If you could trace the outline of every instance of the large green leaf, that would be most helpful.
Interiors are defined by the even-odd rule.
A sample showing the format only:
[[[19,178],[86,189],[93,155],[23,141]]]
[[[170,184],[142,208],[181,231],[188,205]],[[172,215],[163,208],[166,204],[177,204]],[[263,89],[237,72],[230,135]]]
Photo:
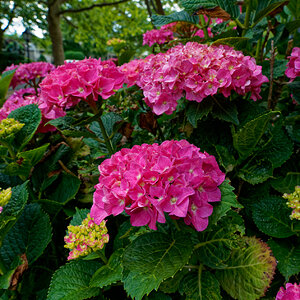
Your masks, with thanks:
[[[227,122],[230,122],[236,125],[239,125],[238,114],[237,108],[235,104],[235,103],[229,101],[229,99],[221,100],[214,98],[215,102],[214,103],[213,111],[212,115],[216,118],[223,120]]]
[[[238,7],[235,2],[236,1],[228,0],[180,0],[180,3],[188,12],[193,13],[200,9],[201,8],[205,8],[212,9],[218,6],[230,14],[233,18],[237,18],[240,14],[239,8]]]
[[[60,299],[67,300],[80,300],[98,296],[100,292],[100,288],[88,286],[91,278],[95,272],[100,266],[100,264],[94,261],[76,260],[78,261],[73,261],[59,268],[54,274],[51,281],[49,289],[48,294],[47,300],[56,300]]]
[[[211,44],[214,45],[227,45],[232,47],[236,49],[237,50],[241,50],[245,49],[249,40],[249,38],[245,37],[229,37],[225,38],[221,38],[216,40]]]
[[[189,103],[186,111],[186,115],[188,120],[192,125],[195,128],[197,128],[197,124],[198,120],[200,120],[205,116],[207,116],[210,111],[211,111],[213,106],[213,101],[212,103],[211,99],[206,98],[201,102],[200,103],[194,102],[195,101]]]
[[[220,292],[220,286],[218,281],[213,274],[207,271],[198,273],[194,272],[189,274],[184,277],[180,284],[180,292],[186,295],[186,300],[221,300],[222,298]]]
[[[300,173],[294,172],[288,172],[285,177],[281,177],[274,179],[273,178],[270,182],[272,187],[276,190],[281,193],[290,193],[294,192],[295,188],[295,186],[300,185]]]
[[[0,215],[0,248],[4,237],[11,227],[13,226],[20,215],[25,206],[28,199],[28,195],[27,188],[28,181],[27,181],[21,185],[12,188],[12,194],[11,198],[7,204],[3,207],[3,211]]]
[[[90,211],[89,209],[78,209],[76,206],[76,213],[74,214],[70,223],[70,225],[77,226],[81,225],[82,221],[87,218],[87,214],[91,212]]]
[[[195,24],[199,24],[199,17],[197,16],[192,16],[185,11],[184,10],[182,11],[173,13],[169,15],[154,15],[152,16],[153,24],[156,26],[160,27],[160,26],[174,22],[181,21],[190,23]]]
[[[16,256],[25,253],[29,264],[32,264],[44,251],[51,239],[52,234],[51,233],[52,229],[48,215],[42,211],[40,205],[35,203],[36,204],[30,204],[25,207],[22,214],[15,224],[4,238],[2,247],[0,249],[0,254],[6,267],[9,268]]]
[[[263,296],[266,290],[269,286],[273,277],[275,270],[276,262],[269,249],[266,244],[253,237],[251,238],[245,237],[244,240],[246,242],[245,246],[233,250],[230,258],[228,261],[228,266],[216,272],[216,275],[222,287],[232,298],[240,300],[253,300],[258,299]]]
[[[258,202],[253,205],[252,209],[252,213],[253,219],[258,228],[264,233],[273,237],[279,238],[283,238],[291,236],[297,233],[292,230],[292,222],[289,217],[291,210],[287,207],[285,199],[279,197],[273,196],[269,196],[262,199]]]
[[[299,19],[300,17],[300,2],[297,0],[290,0],[288,6],[287,6],[288,8],[295,18],[295,19]]]
[[[233,144],[235,148],[239,153],[241,158],[244,159],[248,157],[254,150],[257,144],[266,130],[269,123],[270,118],[276,112],[268,112],[260,116],[255,119],[248,122],[237,132],[233,134]]]
[[[287,282],[290,276],[294,275],[300,272],[300,247],[299,242],[295,244],[288,240],[269,240],[268,243],[272,250],[273,254],[278,262],[277,267],[281,274],[286,277],[285,278]]]
[[[151,290],[156,289],[163,280],[172,276],[187,263],[192,252],[193,246],[187,233],[179,233],[172,237],[166,234],[158,232],[151,232],[137,237],[125,250],[123,257],[123,265],[129,272],[124,281],[126,290],[130,296],[141,299],[144,294],[148,294]]]
[[[90,285],[90,286],[103,288],[101,287],[103,287],[111,284],[121,280],[122,278],[122,272],[123,268],[121,262],[124,249],[118,249],[113,253],[109,259],[108,263],[96,271],[91,280]]]
[[[223,166],[226,172],[231,172],[235,166],[236,166],[237,162],[232,153],[233,152],[228,149],[229,148],[222,145],[215,145],[215,148],[217,153],[219,157],[218,161],[221,166]]]
[[[15,135],[14,144],[14,145],[18,151],[22,150],[31,139],[32,138],[40,123],[41,119],[41,112],[38,107],[38,106],[34,104],[29,105],[18,108],[10,113],[8,117],[17,120],[21,123],[25,124],[21,130]]]
[[[300,79],[297,79],[292,82],[288,83],[288,87],[289,87],[294,99],[299,103],[300,103]]]
[[[2,107],[5,101],[5,99],[7,92],[9,88],[10,83],[13,77],[16,70],[15,68],[14,70],[10,70],[2,73],[1,77],[0,78],[0,108]]]
[[[217,203],[214,207],[213,213],[210,218],[210,223],[215,224],[224,216],[225,216],[227,212],[231,210],[231,208],[243,208],[243,206],[242,205],[238,203],[237,198],[233,191],[234,187],[230,185],[230,184],[229,180],[225,180],[219,187],[219,188],[221,192],[221,201]]]

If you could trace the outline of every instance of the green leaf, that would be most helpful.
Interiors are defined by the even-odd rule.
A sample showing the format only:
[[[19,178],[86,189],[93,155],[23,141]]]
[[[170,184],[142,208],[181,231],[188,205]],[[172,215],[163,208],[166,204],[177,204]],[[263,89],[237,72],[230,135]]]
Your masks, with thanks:
[[[25,124],[21,130],[15,135],[14,144],[14,145],[18,151],[21,151],[31,139],[33,136],[39,125],[41,121],[41,112],[38,107],[38,106],[34,104],[29,105],[18,108],[10,113],[8,117],[8,118],[12,118],[19,121],[20,122]]]
[[[272,176],[273,172],[273,166],[271,162],[267,159],[263,159],[259,160],[251,160],[239,171],[238,176],[245,181],[246,181],[253,185],[264,182],[265,181]]]
[[[235,166],[236,166],[237,162],[234,157],[231,151],[226,147],[222,145],[215,145],[215,148],[217,153],[219,157],[219,164],[221,164],[224,168],[226,172],[226,173],[231,172]]]
[[[293,98],[299,103],[300,103],[300,80],[298,79],[297,79],[292,82],[288,83],[288,87],[289,87],[292,94],[293,94]]]
[[[204,271],[199,274],[194,272],[189,274],[184,277],[180,285],[180,290],[181,294],[186,294],[186,300],[221,300],[222,298],[220,292],[220,287],[219,283],[213,274],[207,271]]]
[[[227,214],[227,212],[231,210],[231,208],[243,208],[243,206],[242,205],[238,203],[237,198],[233,191],[234,187],[230,185],[230,181],[229,180],[225,180],[219,187],[219,188],[221,192],[221,201],[217,203],[214,207],[213,213],[210,218],[210,223],[215,224],[223,217]]]
[[[213,101],[212,103],[211,99],[204,99],[202,102],[198,103],[194,102],[194,101],[189,103],[186,111],[186,115],[188,120],[192,125],[195,128],[197,128],[197,124],[198,120],[200,120],[205,116],[207,116],[210,111],[211,111],[213,106]]]
[[[199,18],[196,14],[196,16],[192,16],[185,11],[184,10],[182,11],[176,12],[169,15],[153,15],[152,18],[153,24],[158,27],[174,22],[183,21],[183,22],[187,22],[193,24],[199,24]]]
[[[285,1],[281,1],[273,3],[272,3],[263,9],[262,10],[258,10],[255,15],[252,26],[253,27],[258,23],[265,17],[267,16],[281,6],[288,3],[288,1],[283,0]]]
[[[77,226],[81,225],[82,221],[87,218],[87,214],[91,213],[89,209],[78,209],[76,206],[76,213],[74,214],[70,223],[70,225]]]
[[[213,45],[227,45],[233,47],[237,50],[241,50],[245,49],[248,43],[249,39],[250,38],[244,37],[230,37],[226,38],[223,38],[215,40],[212,44]]]
[[[270,182],[272,187],[276,190],[281,193],[290,193],[294,192],[295,188],[295,186],[300,185],[300,173],[294,172],[288,172],[285,177],[280,177],[276,179],[272,179]]]
[[[295,30],[299,28],[300,26],[300,19],[298,19],[293,21],[292,21],[285,24],[286,29],[291,33]]]
[[[118,58],[118,64],[121,65],[127,63],[131,60],[135,53],[135,50],[131,49],[127,49],[127,50],[121,52],[120,56]]]
[[[222,287],[232,298],[242,300],[253,300],[258,299],[263,296],[266,290],[269,286],[275,272],[276,261],[275,260],[266,244],[253,237],[251,238],[245,237],[244,240],[246,243],[245,247],[241,247],[233,250],[230,258],[228,261],[228,266],[223,269],[216,272],[216,276]]]
[[[287,207],[285,199],[279,197],[273,196],[269,196],[262,199],[258,203],[253,204],[252,209],[252,216],[255,223],[259,230],[268,235],[278,238],[284,238],[292,236],[296,233],[292,229],[292,222],[289,217],[291,210]]]
[[[183,268],[185,269],[180,270],[172,277],[167,279],[160,284],[159,289],[160,290],[165,293],[175,293],[178,289],[183,278],[189,271],[188,272],[188,268]]]
[[[2,107],[5,101],[6,95],[9,88],[10,83],[13,77],[16,70],[15,68],[14,70],[10,70],[2,73],[1,77],[0,78],[0,108]]]
[[[215,101],[213,109],[213,116],[221,120],[223,120],[227,122],[230,122],[236,125],[239,125],[238,114],[237,108],[235,104],[236,103],[231,102],[227,99],[226,99],[223,101],[217,100],[215,97]]]
[[[233,18],[237,18],[240,14],[238,6],[236,5],[234,1],[230,0],[180,0],[180,4],[190,13],[194,13],[195,12],[201,8],[205,8],[212,9],[218,6],[230,14]]]
[[[233,134],[233,144],[235,148],[239,153],[240,157],[243,159],[247,158],[254,150],[257,144],[265,132],[269,123],[271,116],[279,112],[268,112],[246,123],[238,132]]]
[[[287,7],[295,18],[295,19],[299,19],[300,17],[300,4],[298,0],[290,0]]]
[[[111,284],[121,280],[122,278],[122,272],[123,268],[121,262],[124,249],[119,249],[114,252],[113,253],[109,259],[108,263],[96,271],[91,280],[90,285],[90,286],[102,288],[103,287]]]
[[[291,241],[287,240],[270,240],[269,239],[268,244],[271,248],[273,254],[278,262],[277,267],[280,272],[283,276],[285,276],[286,281],[289,281],[289,277],[296,274],[300,272],[300,247],[299,243],[295,245]]]
[[[289,60],[283,59],[279,59],[274,61],[273,72],[273,78],[276,79],[280,77],[285,75],[286,66],[288,61]],[[266,77],[270,78],[270,62],[268,61],[263,61],[262,65],[262,69],[263,75],[268,76]]]
[[[100,264],[94,261],[76,260],[78,261],[73,261],[59,268],[54,274],[51,281],[49,289],[48,294],[47,300],[55,300],[59,299],[68,300],[80,300],[98,296],[100,292],[100,288],[89,286],[89,283],[94,273],[100,266]]]
[[[81,181],[76,177],[68,173],[64,172],[62,172],[60,183],[56,187],[54,191],[48,195],[48,198],[64,205],[69,201],[75,197],[80,187]]]
[[[173,238],[166,234],[158,232],[151,232],[137,237],[125,250],[123,257],[123,267],[129,270],[128,276],[125,279],[125,289],[131,297],[136,297],[137,299],[141,299],[143,295],[148,294],[151,290],[156,289],[163,280],[172,276],[187,263],[192,252],[193,246],[189,238],[189,235],[185,233],[177,233]]]
[[[52,230],[48,215],[43,212],[39,204],[35,203],[36,204],[30,204],[25,207],[22,214],[15,224],[4,238],[2,247],[0,249],[0,254],[5,265],[9,268],[15,257],[21,254],[25,253],[29,264],[32,264],[44,251],[51,239],[51,232]]]
[[[27,188],[28,180],[21,185],[12,188],[12,194],[11,198],[7,204],[3,207],[3,211],[0,215],[0,248],[2,243],[3,239],[6,234],[15,223],[25,206],[28,199],[28,195]]]

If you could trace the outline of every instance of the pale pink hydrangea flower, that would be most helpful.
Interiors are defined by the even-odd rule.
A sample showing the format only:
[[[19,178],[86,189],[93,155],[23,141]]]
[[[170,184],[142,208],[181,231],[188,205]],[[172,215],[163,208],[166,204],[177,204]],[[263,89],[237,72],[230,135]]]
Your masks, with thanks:
[[[135,226],[147,225],[152,229],[156,230],[156,222],[165,223],[165,212],[175,218],[184,218],[185,224],[192,225],[199,231],[203,231],[208,225],[208,217],[213,213],[213,207],[210,202],[221,201],[221,193],[218,187],[225,179],[225,174],[221,172],[214,157],[205,152],[201,153],[198,148],[185,140],[177,141],[164,141],[161,145],[156,144],[150,145],[146,144],[136,145],[131,149],[124,148],[107,159],[99,166],[100,175],[94,196],[91,214],[97,224],[101,223],[107,216],[112,215],[116,216],[124,211],[130,216],[131,224]]]
[[[300,284],[294,283],[295,284],[287,283],[285,287],[281,287],[279,291],[276,296],[276,300],[300,300]]]
[[[299,47],[295,47],[292,51],[291,56],[287,57],[290,59],[287,65],[287,68],[285,72],[285,75],[291,79],[292,82],[296,77],[300,76],[300,49]]]
[[[65,115],[65,110],[74,106],[82,100],[83,100],[91,104],[97,100],[100,95],[104,100],[115,94],[118,89],[122,88],[124,81],[124,74],[118,70],[115,64],[111,61],[102,61],[99,59],[88,58],[81,61],[71,62],[58,67],[45,78],[40,85],[41,89],[41,96],[43,99],[43,109],[48,110],[49,118],[53,119]]]
[[[148,45],[151,47],[152,45],[156,43],[159,44],[163,44],[170,41],[174,39],[173,33],[174,32],[168,28],[172,28],[173,25],[170,24],[162,26],[160,29],[155,29],[148,31],[147,32],[143,34],[143,45]]]
[[[26,84],[32,86],[37,86],[40,81],[49,73],[55,69],[55,66],[50,63],[44,62],[33,62],[31,63],[27,63],[23,64],[21,63],[18,65],[12,65],[6,68],[4,71],[12,70],[17,69],[14,75],[10,84],[13,88],[21,84]]]
[[[176,108],[178,100],[184,96],[187,100],[200,102],[208,96],[218,93],[222,93],[225,97],[229,97],[232,90],[241,95],[251,92],[251,99],[256,100],[261,98],[259,94],[263,83],[268,81],[267,77],[262,74],[262,67],[257,65],[254,58],[248,56],[244,56],[243,53],[225,45],[215,46],[210,46],[194,42],[190,42],[185,45],[178,45],[170,49],[165,53],[159,53],[150,57],[146,62],[139,66],[139,72],[136,79],[136,83],[143,91],[145,103],[151,108],[155,114],[160,115],[164,113],[171,115]]]

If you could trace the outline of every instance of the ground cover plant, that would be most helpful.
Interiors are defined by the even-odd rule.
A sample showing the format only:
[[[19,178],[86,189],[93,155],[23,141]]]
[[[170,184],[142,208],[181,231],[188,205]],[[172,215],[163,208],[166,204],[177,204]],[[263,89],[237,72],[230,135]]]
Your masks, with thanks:
[[[221,1],[181,0],[182,11],[167,15],[154,15],[152,21],[157,28],[144,33],[144,42],[152,53],[148,56],[125,59],[121,54],[124,41],[116,37],[107,43],[115,48],[117,59],[86,58],[56,67],[47,63],[32,63],[9,66],[2,74],[0,80],[0,295],[1,299],[216,299],[300,299],[300,247],[300,162],[299,158],[300,130],[299,112],[300,92],[299,6],[296,1]],[[10,97],[6,96],[9,86],[14,89]]]

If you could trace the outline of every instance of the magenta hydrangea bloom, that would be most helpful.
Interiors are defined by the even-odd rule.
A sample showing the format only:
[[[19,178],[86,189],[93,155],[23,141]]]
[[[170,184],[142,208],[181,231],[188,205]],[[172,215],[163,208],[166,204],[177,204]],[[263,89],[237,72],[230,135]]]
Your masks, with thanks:
[[[56,116],[51,116],[51,118],[60,117],[64,112],[67,109],[74,106],[82,100],[89,102],[98,100],[98,96],[100,96],[104,99],[107,99],[123,86],[124,80],[124,74],[118,70],[115,64],[111,61],[101,61],[101,59],[96,59],[90,58],[79,61],[68,63],[58,67],[45,78],[40,85],[44,108],[48,107],[49,112],[57,114]]]
[[[287,57],[290,59],[287,65],[287,68],[285,72],[285,75],[291,79],[292,82],[296,77],[300,76],[300,49],[299,47],[295,47],[292,51],[291,56]]]
[[[107,159],[99,166],[100,175],[94,196],[91,216],[98,225],[108,216],[112,215],[116,216],[124,211],[130,216],[131,224],[135,226],[147,225],[152,229],[156,230],[156,222],[165,223],[164,212],[175,218],[184,218],[185,224],[192,225],[199,231],[203,231],[208,225],[208,217],[213,213],[213,207],[210,202],[221,201],[221,193],[218,187],[225,179],[225,175],[219,168],[214,156],[199,151],[200,149],[185,140],[177,141],[164,141],[161,145],[156,144],[150,145],[146,144],[136,145],[131,149],[124,148]]]
[[[173,32],[171,29],[173,28],[174,24],[175,23],[173,23],[162,26],[160,29],[155,29],[148,31],[147,32],[143,34],[143,45],[149,45],[150,47],[154,44],[156,43],[159,44],[163,44],[170,41],[174,39]]]
[[[44,62],[33,62],[31,63],[22,64],[16,65],[12,65],[6,68],[4,71],[12,70],[17,69],[14,75],[10,84],[13,88],[21,84],[25,84],[32,85],[30,81],[38,80],[39,81],[43,78],[49,73],[55,69],[55,66],[50,63]],[[39,82],[35,82],[36,86]]]
[[[281,287],[279,291],[276,296],[276,300],[299,300],[300,298],[300,284],[294,283],[295,284],[287,283],[284,290],[284,287]]]
[[[263,83],[268,81],[267,77],[262,74],[262,67],[257,65],[254,58],[248,56],[244,56],[243,53],[225,45],[215,46],[210,46],[194,42],[190,42],[185,45],[178,45],[170,49],[165,53],[159,53],[150,57],[144,64],[140,65],[140,71],[137,80],[137,85],[143,90],[145,103],[152,108],[155,114],[160,115],[164,113],[171,114],[176,108],[178,100],[184,96],[187,100],[200,102],[206,97],[218,93],[222,93],[227,98],[233,90],[242,96],[251,91],[251,97],[254,101],[261,98],[259,94]]]

